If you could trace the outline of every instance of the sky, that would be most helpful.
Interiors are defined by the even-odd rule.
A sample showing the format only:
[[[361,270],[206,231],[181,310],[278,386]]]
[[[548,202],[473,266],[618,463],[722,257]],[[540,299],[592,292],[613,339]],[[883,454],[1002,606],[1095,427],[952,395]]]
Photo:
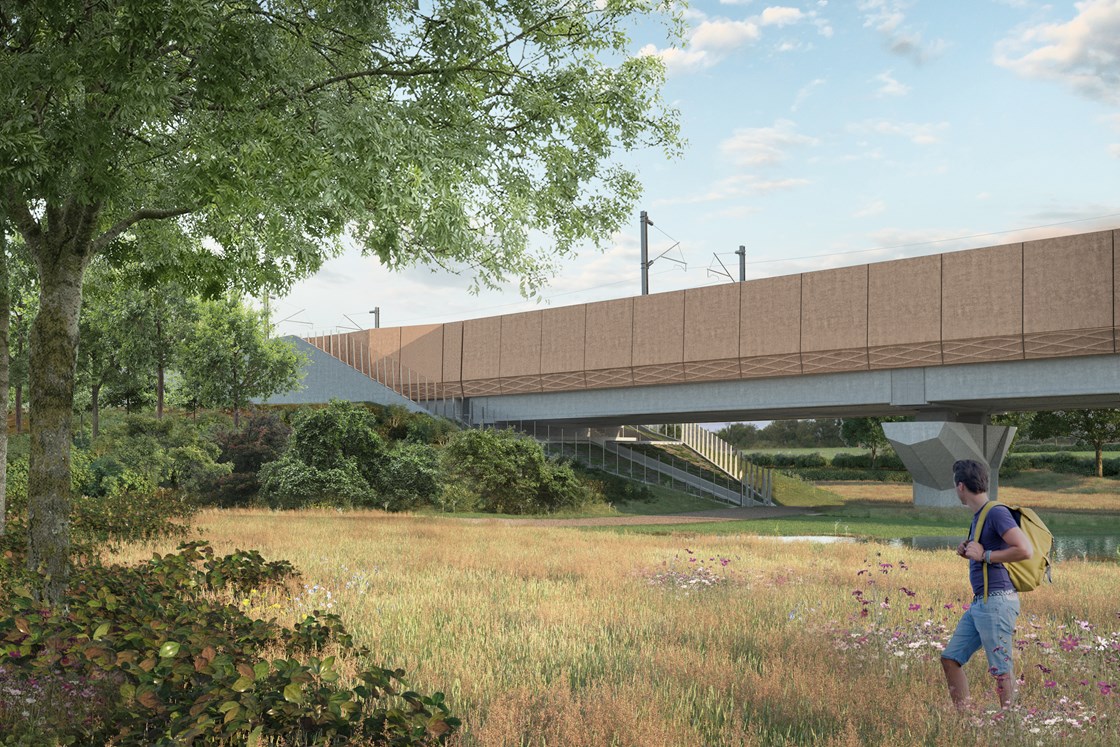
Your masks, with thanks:
[[[381,327],[436,323],[630,296],[640,294],[639,210],[648,210],[652,292],[698,287],[738,279],[736,248],[746,246],[748,279],[1120,227],[1120,0],[1042,3],[1025,0],[817,0],[779,5],[757,0],[697,0],[685,11],[688,27],[684,48],[672,48],[649,27],[634,33],[634,54],[659,54],[669,70],[663,97],[679,110],[687,145],[681,158],[668,161],[660,152],[632,152],[622,161],[637,170],[645,190],[631,220],[602,253],[591,249],[563,265],[536,299],[521,298],[516,284],[473,296],[469,278],[415,268],[392,272],[351,250],[271,304],[276,333],[301,335],[373,326],[372,308],[379,307]]]

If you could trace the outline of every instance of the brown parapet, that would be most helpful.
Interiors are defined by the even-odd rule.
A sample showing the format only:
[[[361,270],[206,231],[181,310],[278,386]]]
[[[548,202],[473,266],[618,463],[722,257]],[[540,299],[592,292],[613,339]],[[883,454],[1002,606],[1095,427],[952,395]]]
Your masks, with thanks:
[[[840,364],[846,357],[832,355],[836,351],[860,349],[864,351],[863,360],[866,368],[868,281],[868,265],[862,265],[804,273],[802,277],[803,288],[801,306],[801,352],[812,351],[821,353]],[[806,364],[805,373],[810,373]]]
[[[638,386],[682,382],[686,380],[683,363],[657,365],[639,366],[633,367],[633,383]]]
[[[462,378],[466,381],[472,381],[498,378],[500,374],[501,329],[502,317],[487,317],[465,321],[463,331]]]
[[[573,371],[560,373],[544,374],[540,377],[541,381],[541,390],[546,392],[559,391],[568,391],[584,389],[587,385],[584,371]]]
[[[846,348],[844,349],[802,352],[802,374],[808,374],[840,372],[868,369],[868,350],[864,348]]]
[[[496,378],[491,379],[471,380],[462,382],[463,397],[486,396],[501,394],[500,380]]]
[[[942,342],[942,357],[944,365],[984,362],[992,362],[1024,359],[1022,335],[1005,335],[1007,336],[984,337],[956,340],[946,340]]]
[[[908,345],[889,345],[872,347],[868,349],[869,369],[884,369],[926,366],[942,364],[942,353],[940,340],[924,343],[919,343]]]
[[[685,376],[688,381],[705,381],[736,380],[740,378],[740,362],[738,358],[689,362],[685,362]]]
[[[589,370],[585,374],[585,387],[589,389],[596,388],[607,388],[633,385],[633,377],[631,368],[614,368],[608,369]]]
[[[585,341],[585,365],[589,371],[623,368],[629,368],[632,363],[633,337],[633,298],[627,298],[586,304]]]
[[[585,364],[586,308],[583,304],[577,306],[546,309],[542,311],[542,332],[541,375],[568,372],[580,372],[580,388],[582,388],[582,374]]]
[[[501,394],[538,393],[542,391],[541,380],[539,375],[527,375],[529,376],[506,377],[500,379]]]
[[[1087,355],[1112,354],[1115,350],[1114,329],[1110,326],[1092,329],[1068,330],[1024,334],[1025,357],[1029,358],[1067,357]]]
[[[740,294],[742,283],[735,283],[685,290],[684,331],[684,359],[686,363],[698,363],[712,360],[737,358],[739,356],[741,303]]]
[[[1024,307],[1023,331],[1027,334],[1045,332],[1090,330],[1113,325],[1113,261],[1112,231],[1107,231],[1026,242],[1023,249]]]
[[[740,359],[740,374],[742,378],[762,378],[778,376],[800,375],[802,371],[800,354],[795,353],[788,354],[756,356]]]
[[[676,291],[635,297],[633,309],[633,338],[632,365],[636,367],[669,364],[678,364],[683,362],[685,291]]]

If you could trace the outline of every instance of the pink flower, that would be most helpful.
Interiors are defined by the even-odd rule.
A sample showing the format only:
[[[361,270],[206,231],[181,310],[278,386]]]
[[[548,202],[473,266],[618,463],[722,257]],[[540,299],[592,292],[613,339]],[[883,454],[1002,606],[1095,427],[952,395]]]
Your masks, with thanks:
[[[1055,688],[1056,686],[1056,682],[1052,680],[1045,680],[1044,685],[1044,687],[1049,688]]]
[[[1080,642],[1079,638],[1072,635],[1068,635],[1060,640],[1059,644],[1062,650],[1069,652],[1075,650],[1078,646]]]
[[[1098,686],[1102,695],[1109,695],[1112,691],[1113,687],[1110,683],[1102,682],[1097,682]]]
[[[908,609],[911,611],[918,611],[921,609],[921,605],[913,603],[909,605]]]
[[[961,607],[963,611],[967,611],[970,607],[970,604],[966,603],[962,603]]]
[[[948,603],[943,605],[944,609],[948,610],[952,610],[954,607],[953,603]]]

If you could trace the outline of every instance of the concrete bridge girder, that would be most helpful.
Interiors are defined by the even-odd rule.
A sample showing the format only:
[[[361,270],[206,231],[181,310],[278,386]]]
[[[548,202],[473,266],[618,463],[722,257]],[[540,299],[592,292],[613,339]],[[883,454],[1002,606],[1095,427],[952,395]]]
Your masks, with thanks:
[[[910,415],[922,420],[986,423],[986,415],[997,412],[1042,410],[1075,407],[1120,407],[1120,355],[1092,356],[809,375],[792,377],[670,384],[636,387],[473,397],[468,404],[477,419],[492,422],[523,420],[593,424],[628,424],[650,422],[716,422],[799,418]]]

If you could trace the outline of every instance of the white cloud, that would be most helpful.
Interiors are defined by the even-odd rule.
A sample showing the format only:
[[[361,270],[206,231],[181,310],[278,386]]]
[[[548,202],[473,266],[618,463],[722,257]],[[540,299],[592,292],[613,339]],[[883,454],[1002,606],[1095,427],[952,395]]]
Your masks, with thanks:
[[[901,83],[892,76],[892,71],[888,70],[875,76],[875,80],[882,84],[877,91],[877,96],[905,96],[911,91],[910,87]]]
[[[985,191],[977,194],[975,198],[979,201],[985,201],[991,198],[991,194]]]
[[[907,26],[904,10],[906,4],[901,0],[860,0],[858,7],[864,14],[864,26],[875,30],[882,36],[889,52],[910,59],[916,64],[921,64],[940,55],[949,45],[944,39],[925,40],[921,33]]]
[[[785,160],[789,149],[798,147],[815,145],[819,143],[818,139],[796,132],[796,124],[788,120],[777,120],[772,127],[744,129],[736,130],[731,137],[720,143],[720,150],[739,166],[753,166],[772,165]]]
[[[888,120],[866,120],[859,123],[854,123],[848,126],[849,131],[857,133],[869,133],[904,137],[919,145],[927,145],[939,142],[942,134],[949,126],[947,122],[935,123],[896,122]]]
[[[1078,15],[1064,23],[1044,23],[1023,28],[996,45],[995,63],[1027,78],[1059,81],[1085,97],[1109,103],[1120,103],[1120,0],[1085,0],[1075,3]]]
[[[639,55],[655,55],[661,57],[670,72],[691,72],[712,67],[737,48],[758,40],[760,33],[758,26],[752,22],[721,19],[711,20],[705,19],[692,30],[685,48],[674,48],[658,49],[654,44],[648,44],[639,51]]]
[[[1108,152],[1112,157],[1120,159],[1120,143],[1111,144],[1108,148]]]
[[[853,213],[851,217],[858,218],[863,218],[875,216],[884,213],[887,207],[885,202],[880,199],[875,199]]]
[[[764,26],[776,26],[780,27],[797,23],[805,18],[805,14],[799,9],[791,7],[774,6],[764,9],[760,16],[760,23]]]
[[[715,20],[703,22],[695,28],[690,37],[690,46],[696,49],[711,51],[724,52],[732,50],[748,42],[755,41],[761,36],[757,25],[748,21]]]
[[[825,84],[826,80],[822,78],[817,78],[802,87],[797,93],[791,106],[791,111],[797,111],[800,107],[817,88]]]

